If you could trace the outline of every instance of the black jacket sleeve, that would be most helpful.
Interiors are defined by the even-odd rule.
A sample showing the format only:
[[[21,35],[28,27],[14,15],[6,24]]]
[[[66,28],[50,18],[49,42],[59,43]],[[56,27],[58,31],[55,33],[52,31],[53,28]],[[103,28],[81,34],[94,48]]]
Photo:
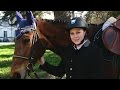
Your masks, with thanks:
[[[44,65],[40,65],[40,68],[45,71],[46,71],[50,74],[60,77],[62,77],[65,73],[65,68],[66,64],[64,60],[61,60],[61,61],[58,66],[54,66],[50,64],[47,62],[46,61]]]
[[[56,47],[54,52],[60,56],[61,56],[61,57],[65,55],[65,52],[67,47]]]

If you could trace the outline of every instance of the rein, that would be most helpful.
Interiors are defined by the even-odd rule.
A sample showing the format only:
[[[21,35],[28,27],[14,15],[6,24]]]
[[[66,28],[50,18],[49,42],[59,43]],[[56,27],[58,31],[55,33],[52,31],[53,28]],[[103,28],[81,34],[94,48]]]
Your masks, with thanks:
[[[29,61],[28,65],[25,67],[27,68],[26,73],[24,78],[26,78],[27,74],[30,78],[31,77],[30,74],[31,70],[32,71],[37,79],[39,79],[38,75],[37,74],[33,68],[33,64],[32,60],[34,60],[33,56],[32,58],[30,54],[30,57],[26,57],[18,55],[13,55],[14,58],[19,58]],[[34,32],[32,42],[32,47],[38,39],[39,38],[38,35],[37,30],[34,30]],[[32,53],[32,48],[31,51]],[[31,29],[30,31],[32,31]],[[24,30],[24,32],[25,32],[25,31]],[[20,37],[19,36],[19,38],[20,38]]]

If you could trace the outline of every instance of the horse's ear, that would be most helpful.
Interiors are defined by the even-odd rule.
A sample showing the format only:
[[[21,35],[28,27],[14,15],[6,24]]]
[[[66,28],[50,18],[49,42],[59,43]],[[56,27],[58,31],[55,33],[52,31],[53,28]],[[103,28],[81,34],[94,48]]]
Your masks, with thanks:
[[[32,11],[28,11],[26,12],[27,16],[27,21],[28,21],[30,25],[32,25],[34,21],[34,17]]]
[[[20,12],[18,11],[16,11],[16,17],[18,22],[20,22],[24,19],[23,18]]]

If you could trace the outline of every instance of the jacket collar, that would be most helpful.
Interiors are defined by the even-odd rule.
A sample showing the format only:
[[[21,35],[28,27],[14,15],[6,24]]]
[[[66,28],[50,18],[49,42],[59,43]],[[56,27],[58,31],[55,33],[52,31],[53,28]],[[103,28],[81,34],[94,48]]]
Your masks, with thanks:
[[[88,47],[90,44],[90,40],[86,39],[85,41],[84,39],[84,42],[76,47],[74,46],[76,45],[73,46],[75,50],[78,50],[82,47]]]

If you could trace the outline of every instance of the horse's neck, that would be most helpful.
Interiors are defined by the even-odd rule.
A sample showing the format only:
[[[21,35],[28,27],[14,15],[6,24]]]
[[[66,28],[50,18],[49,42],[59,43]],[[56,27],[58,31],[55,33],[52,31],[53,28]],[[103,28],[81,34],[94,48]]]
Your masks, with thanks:
[[[66,32],[66,29],[65,24],[54,24],[56,25],[44,22],[43,24],[41,21],[41,27],[39,27],[39,32],[43,35],[45,40],[47,44],[47,48],[49,49],[53,49],[55,47],[63,47],[67,46],[70,42],[69,36],[68,33],[64,33]]]

